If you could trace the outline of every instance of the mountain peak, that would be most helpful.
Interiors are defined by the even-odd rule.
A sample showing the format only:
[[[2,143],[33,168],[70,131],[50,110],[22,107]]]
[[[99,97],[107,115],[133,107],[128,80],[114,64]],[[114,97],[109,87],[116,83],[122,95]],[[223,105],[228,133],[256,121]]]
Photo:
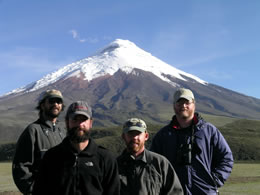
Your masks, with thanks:
[[[102,49],[100,53],[104,53],[115,50],[115,49],[120,48],[124,48],[137,47],[134,43],[127,40],[117,39],[116,40],[112,42],[108,45]]]
[[[135,68],[150,72],[158,77],[176,87],[176,84],[171,82],[165,75],[169,75],[176,78],[186,81],[185,77],[191,78],[202,84],[206,84],[206,82],[193,75],[189,74],[177,69],[153,56],[149,53],[136,46],[135,44],[127,40],[117,39],[103,48],[95,54],[86,58],[70,64],[63,67],[54,72],[47,75],[41,79],[26,86],[12,91],[5,95],[21,92],[27,92],[34,91],[49,85],[61,79],[65,79],[74,76],[79,77],[83,74],[85,80],[91,81],[91,80],[101,76],[108,75],[112,75],[120,69],[128,74],[132,72]]]

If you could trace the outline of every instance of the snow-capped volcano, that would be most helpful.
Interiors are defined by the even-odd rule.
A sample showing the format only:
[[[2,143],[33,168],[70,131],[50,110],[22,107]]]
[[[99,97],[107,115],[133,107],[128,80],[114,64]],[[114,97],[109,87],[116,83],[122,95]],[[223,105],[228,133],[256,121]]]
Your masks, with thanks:
[[[90,81],[95,78],[109,74],[112,75],[120,69],[128,74],[133,73],[133,69],[136,68],[153,73],[155,75],[164,81],[169,83],[174,86],[176,86],[176,84],[169,80],[165,75],[170,75],[173,77],[186,81],[186,80],[183,76],[190,78],[202,84],[206,84],[208,83],[195,76],[181,71],[151,55],[151,54],[143,50],[138,47],[133,43],[127,40],[118,39],[102,49],[94,55],[70,64],[65,66],[54,72],[47,75],[41,79],[26,86],[14,90],[5,95],[8,95],[21,92],[29,92],[34,91],[49,85],[61,79],[65,79],[74,76],[78,77],[82,74],[84,75],[84,79]]]
[[[27,123],[37,116],[35,112],[35,107],[38,103],[38,98],[41,93],[47,89],[57,89],[61,91],[63,95],[65,105],[69,105],[73,102],[79,100],[87,101],[92,107],[95,126],[99,126],[108,127],[121,125],[126,119],[134,117],[141,118],[151,124],[167,124],[173,113],[172,101],[173,95],[177,88],[182,87],[192,89],[196,100],[196,111],[202,113],[223,116],[244,118],[259,119],[260,100],[250,97],[244,95],[204,81],[197,77],[179,70],[155,57],[139,48],[132,42],[118,39],[108,45],[93,55],[81,60],[63,67],[37,81],[6,94],[0,98],[0,141],[4,139],[9,140],[16,140]],[[65,112],[62,112],[60,118],[64,117]],[[8,139],[6,135],[10,135]]]

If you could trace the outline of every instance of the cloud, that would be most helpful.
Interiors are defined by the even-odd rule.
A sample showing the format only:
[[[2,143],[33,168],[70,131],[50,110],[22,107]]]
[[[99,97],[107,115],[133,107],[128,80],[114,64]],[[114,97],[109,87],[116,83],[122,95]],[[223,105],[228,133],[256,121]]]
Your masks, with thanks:
[[[86,42],[86,39],[80,39],[79,41],[82,43]]]
[[[76,30],[70,30],[69,33],[71,33],[74,39],[77,39],[78,38],[78,34]]]
[[[85,38],[81,38],[78,32],[76,31],[78,30],[73,29],[68,32],[72,35],[73,39],[74,39],[80,42],[81,43],[86,43],[84,42],[92,43],[96,43],[100,40],[97,38],[90,38],[92,37]]]
[[[90,43],[95,43],[99,42],[99,39],[97,38],[87,38],[86,41]]]
[[[104,35],[102,38],[90,37],[84,38],[80,37],[80,36],[77,30],[73,29],[68,32],[72,35],[72,38],[82,43],[86,43],[84,42],[95,44],[93,43],[97,43],[101,40],[109,41],[113,39],[111,36]]]
[[[71,33],[73,38],[74,39],[82,43],[86,42],[87,40],[85,38],[81,38],[76,30],[73,29],[69,31],[70,35]]]

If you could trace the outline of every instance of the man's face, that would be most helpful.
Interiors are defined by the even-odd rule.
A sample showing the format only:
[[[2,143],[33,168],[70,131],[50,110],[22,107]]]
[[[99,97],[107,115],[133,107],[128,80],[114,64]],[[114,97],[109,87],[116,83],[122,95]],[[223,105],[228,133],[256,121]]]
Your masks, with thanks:
[[[143,133],[139,131],[133,130],[122,134],[122,138],[124,139],[128,152],[130,152],[132,154],[137,156],[142,153],[145,147],[145,143],[148,139],[149,138],[149,134],[147,132],[143,132]]]
[[[194,115],[195,109],[195,105],[194,101],[190,101],[186,99],[182,98],[180,98],[174,105],[174,110],[177,117],[178,118],[180,118],[186,120],[192,119]]]
[[[85,141],[89,139],[90,135],[90,130],[92,127],[92,125],[93,121],[87,117],[83,115],[76,115],[72,118],[69,118],[67,122],[66,120],[67,129],[67,133],[70,140],[76,143],[84,142]]]
[[[57,118],[62,110],[62,105],[63,107],[62,100],[63,99],[57,98],[49,98],[44,101],[44,102],[41,106],[42,110],[45,115],[46,116],[50,118]]]

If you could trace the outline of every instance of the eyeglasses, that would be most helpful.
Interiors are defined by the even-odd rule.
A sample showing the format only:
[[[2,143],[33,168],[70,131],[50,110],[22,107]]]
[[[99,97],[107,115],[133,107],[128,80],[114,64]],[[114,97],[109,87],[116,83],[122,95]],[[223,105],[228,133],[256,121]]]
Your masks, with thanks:
[[[53,104],[57,103],[58,104],[62,104],[62,99],[58,98],[49,98],[48,100],[49,104]]]
[[[177,106],[181,106],[184,105],[189,106],[193,103],[195,102],[193,101],[191,101],[183,99],[184,100],[180,100],[175,103]]]

